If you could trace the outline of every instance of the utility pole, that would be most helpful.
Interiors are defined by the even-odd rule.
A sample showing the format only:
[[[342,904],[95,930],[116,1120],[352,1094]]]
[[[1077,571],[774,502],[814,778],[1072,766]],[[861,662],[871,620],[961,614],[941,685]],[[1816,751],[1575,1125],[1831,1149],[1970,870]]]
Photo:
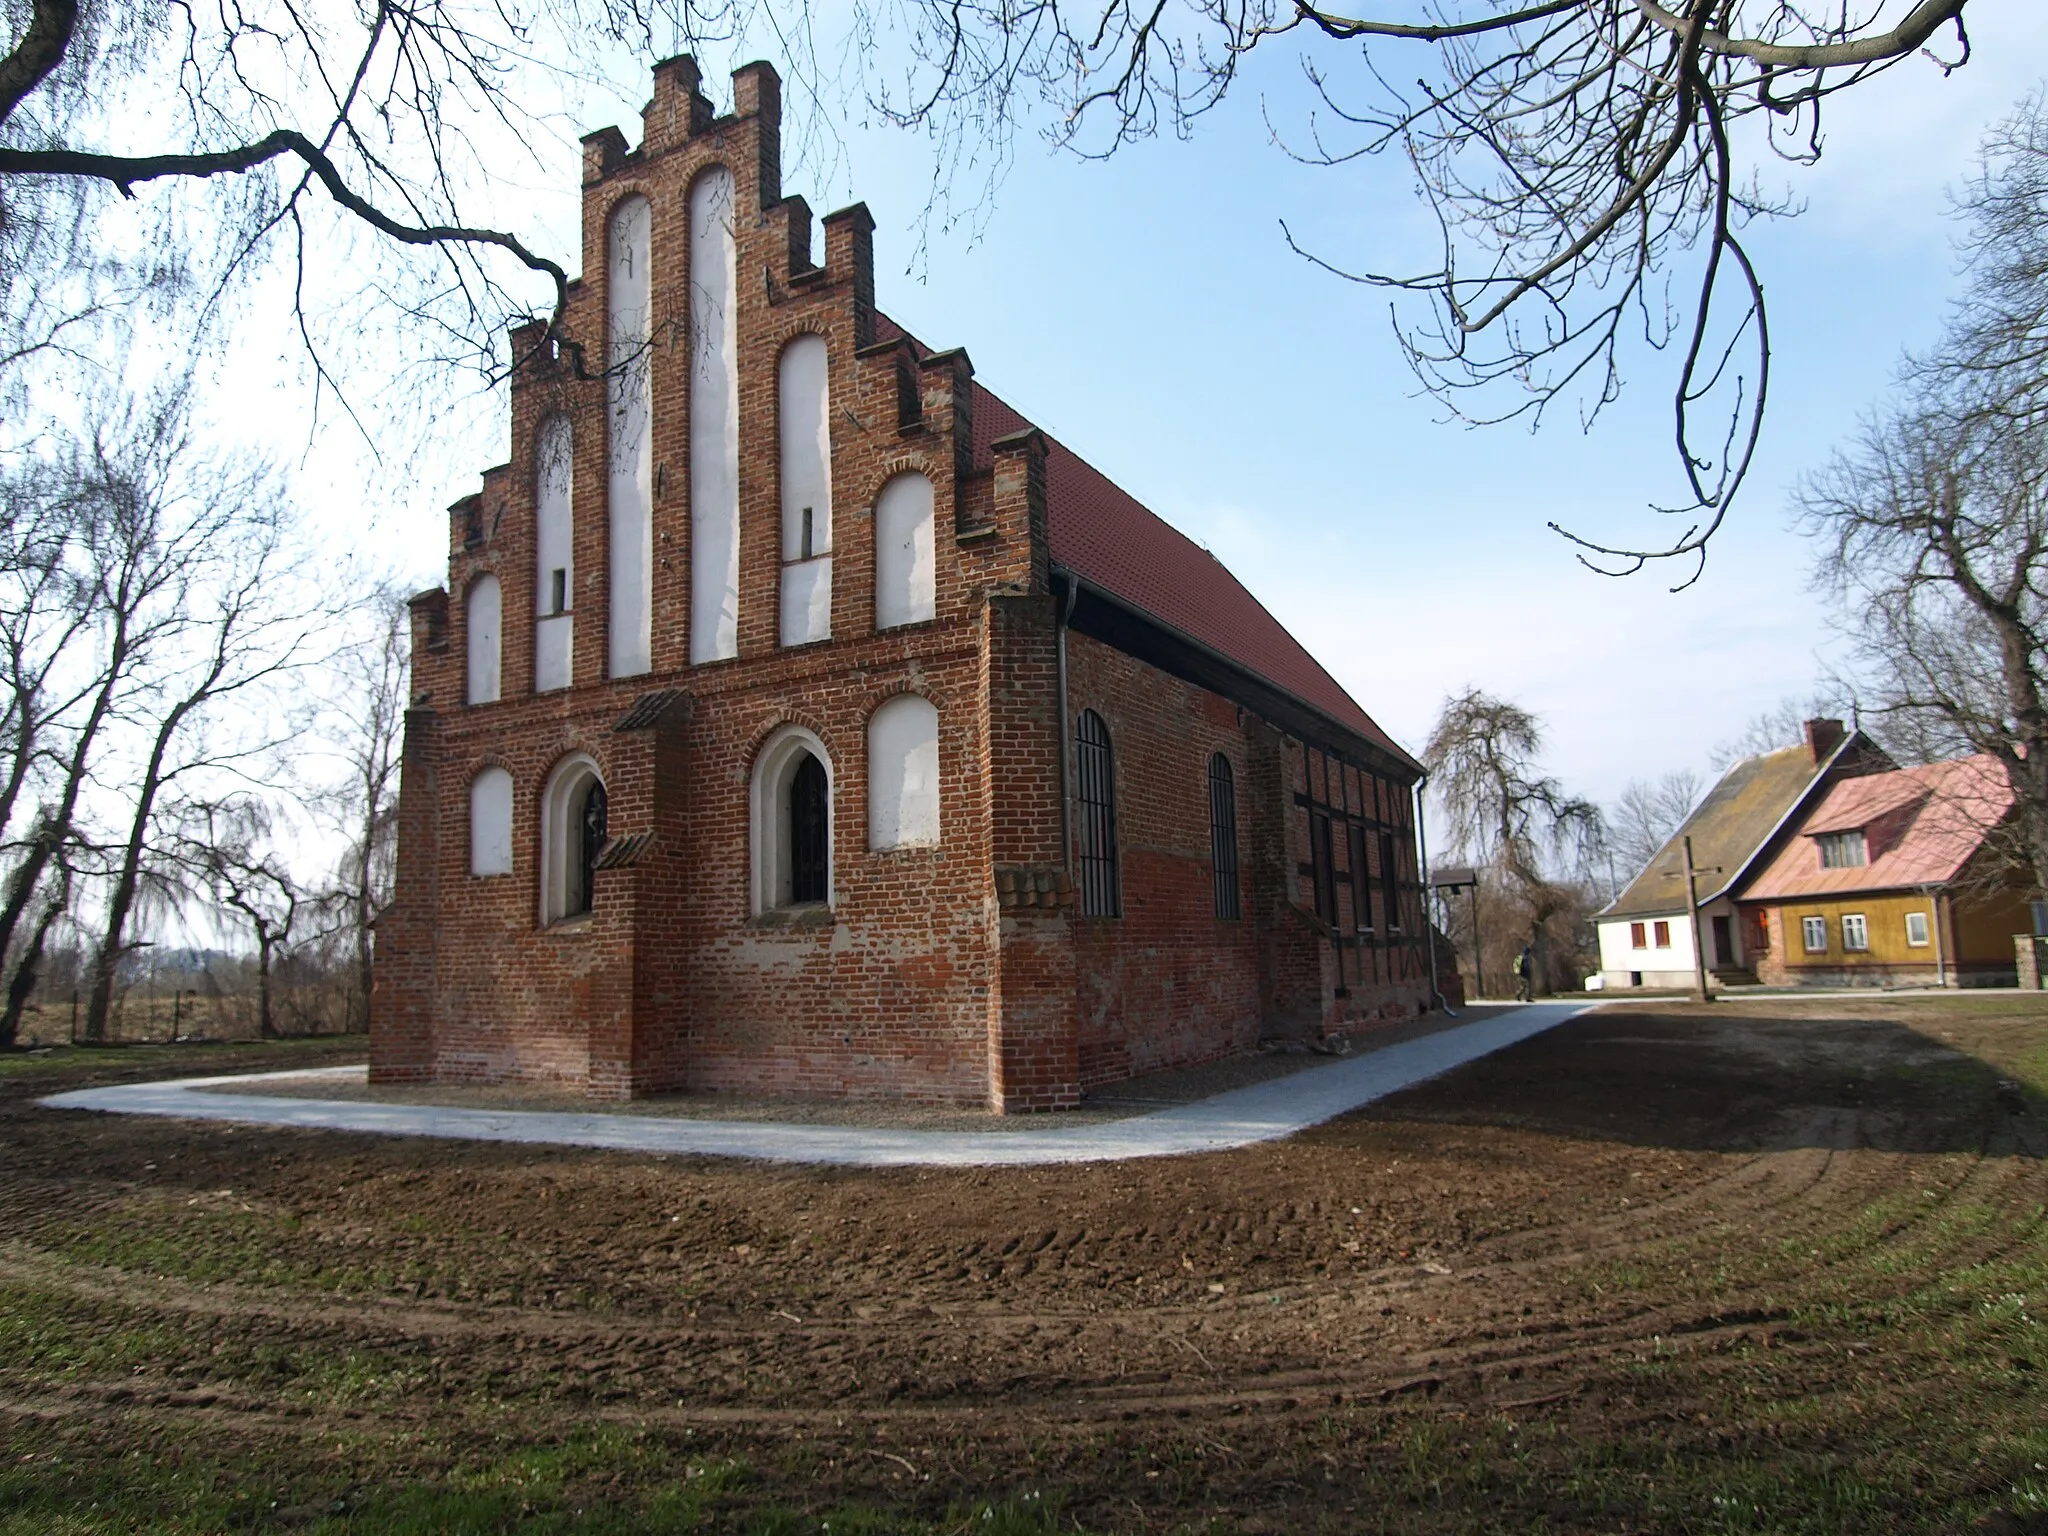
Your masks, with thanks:
[[[1696,881],[1699,874],[1717,874],[1721,872],[1720,867],[1699,868],[1694,865],[1692,839],[1688,834],[1683,840],[1684,867],[1687,895],[1688,918],[1694,952],[1695,986],[1695,1001],[1705,1003],[1713,1001],[1708,988],[1700,923]]]

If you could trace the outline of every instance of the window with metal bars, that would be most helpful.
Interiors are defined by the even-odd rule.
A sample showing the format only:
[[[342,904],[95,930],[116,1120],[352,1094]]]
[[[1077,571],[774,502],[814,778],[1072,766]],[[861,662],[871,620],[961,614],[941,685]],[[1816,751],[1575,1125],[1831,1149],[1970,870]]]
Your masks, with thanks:
[[[1315,809],[1311,817],[1311,855],[1314,903],[1317,916],[1333,929],[1337,923],[1337,891],[1334,866],[1333,819],[1326,811]]]
[[[1349,826],[1349,873],[1352,897],[1354,931],[1370,935],[1374,930],[1367,852],[1367,834],[1364,826],[1355,822]]]
[[[1119,917],[1120,903],[1113,761],[1109,731],[1100,716],[1091,710],[1083,710],[1076,724],[1076,770],[1079,823],[1080,909],[1084,916]]]
[[[829,888],[829,840],[828,785],[824,768],[815,757],[806,753],[790,778],[789,813],[791,896],[792,904],[826,902]]]
[[[1238,920],[1241,916],[1233,768],[1227,757],[1219,752],[1210,759],[1209,774],[1214,912],[1217,919]]]

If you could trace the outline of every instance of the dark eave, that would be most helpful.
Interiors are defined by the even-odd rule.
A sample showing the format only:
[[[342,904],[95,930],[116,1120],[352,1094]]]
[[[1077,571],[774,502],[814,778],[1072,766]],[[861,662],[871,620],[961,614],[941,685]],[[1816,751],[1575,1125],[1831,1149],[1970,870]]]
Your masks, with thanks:
[[[1069,570],[1055,566],[1053,576],[1064,601],[1066,589],[1075,593],[1069,626],[1179,678],[1231,699],[1288,733],[1411,786],[1423,774],[1420,764],[1392,753],[1209,646]]]

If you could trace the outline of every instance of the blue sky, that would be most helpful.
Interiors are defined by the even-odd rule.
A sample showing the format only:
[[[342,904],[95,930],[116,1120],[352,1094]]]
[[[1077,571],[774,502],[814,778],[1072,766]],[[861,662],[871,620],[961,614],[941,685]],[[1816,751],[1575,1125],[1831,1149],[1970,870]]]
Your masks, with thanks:
[[[1818,168],[1764,167],[1807,211],[1753,233],[1774,330],[1773,405],[1749,488],[1696,586],[1675,595],[1656,571],[1621,582],[1586,572],[1545,524],[1645,533],[1644,503],[1671,490],[1667,360],[1642,354],[1626,361],[1630,390],[1588,436],[1564,410],[1542,429],[1458,427],[1416,390],[1391,337],[1385,296],[1319,273],[1287,250],[1278,221],[1334,260],[1394,265],[1416,235],[1416,202],[1397,162],[1334,171],[1295,165],[1270,143],[1263,115],[1296,122],[1303,102],[1293,52],[1276,47],[1189,140],[1143,143],[1095,163],[1020,138],[1015,161],[975,230],[932,230],[913,274],[931,153],[918,136],[848,124],[834,155],[790,163],[784,179],[819,211],[859,198],[875,213],[879,302],[933,346],[966,345],[982,381],[1219,555],[1396,737],[1418,747],[1445,695],[1471,684],[1518,699],[1548,723],[1551,767],[1575,790],[1608,800],[1631,778],[1694,766],[1756,714],[1810,690],[1831,647],[1826,613],[1805,587],[1806,547],[1787,527],[1786,494],[1878,398],[1903,349],[1930,341],[1955,281],[1944,195],[1970,164],[1981,131],[2048,73],[2048,32],[2030,0],[1972,0],[1973,63],[1949,77],[1919,59],[1837,101]],[[477,424],[434,445],[432,472],[390,492],[367,536],[378,552],[423,584],[439,579],[447,504],[503,455],[502,426]],[[575,156],[568,120],[542,171],[521,171],[528,219],[546,249],[574,253]],[[575,103],[576,127],[636,126],[641,89],[618,100]],[[332,449],[320,450],[313,480],[345,485]]]

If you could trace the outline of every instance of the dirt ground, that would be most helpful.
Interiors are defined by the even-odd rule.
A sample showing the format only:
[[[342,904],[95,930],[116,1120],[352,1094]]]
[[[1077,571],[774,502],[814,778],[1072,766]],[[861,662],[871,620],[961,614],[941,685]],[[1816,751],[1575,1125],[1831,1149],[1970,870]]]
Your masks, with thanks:
[[[2048,1530],[2048,1174],[2048,999],[2010,996],[1614,1006],[1298,1138],[1226,1154],[1116,1165],[994,1171],[841,1171],[247,1128],[40,1110],[34,1097],[94,1081],[344,1061],[346,1046],[234,1048],[78,1065],[74,1055],[0,1066],[0,1530],[761,1530],[765,1531]]]

